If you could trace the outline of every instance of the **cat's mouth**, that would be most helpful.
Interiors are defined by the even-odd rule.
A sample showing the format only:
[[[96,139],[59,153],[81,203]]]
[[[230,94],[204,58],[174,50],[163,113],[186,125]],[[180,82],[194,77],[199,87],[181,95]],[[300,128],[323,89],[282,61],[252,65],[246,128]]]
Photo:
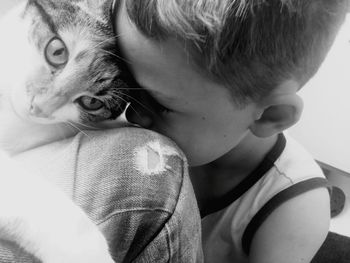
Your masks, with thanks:
[[[12,109],[14,113],[17,117],[23,121],[30,122],[37,124],[46,125],[54,124],[58,124],[59,122],[57,119],[52,116],[46,115],[45,113],[41,113],[37,112],[38,113],[33,114],[32,109],[24,110],[25,109],[20,109],[11,103]]]
[[[11,99],[9,104],[14,115],[21,121],[27,123],[37,124],[44,125],[49,125],[62,123],[65,121],[59,121],[55,116],[47,114],[37,107],[32,107],[34,106],[23,103],[22,104],[18,101],[13,102],[13,99]]]

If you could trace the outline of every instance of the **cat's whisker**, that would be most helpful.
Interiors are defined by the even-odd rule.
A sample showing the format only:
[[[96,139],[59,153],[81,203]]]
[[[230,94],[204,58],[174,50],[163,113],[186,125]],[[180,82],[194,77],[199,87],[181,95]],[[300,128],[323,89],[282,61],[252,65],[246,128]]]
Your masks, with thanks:
[[[101,49],[101,51],[111,55],[123,61],[128,64],[131,64],[131,62],[120,56],[109,51]]]
[[[132,105],[131,107],[131,103],[129,106],[136,114],[141,120],[142,118],[142,117],[138,112]]]
[[[131,96],[127,94],[123,93],[123,95],[137,103],[143,108],[153,114],[155,113],[152,109],[148,107],[144,104],[138,100]]]
[[[90,137],[88,134],[78,127],[73,123],[69,121],[66,121],[66,123],[67,123],[72,126],[72,127],[76,129],[84,135],[88,137],[89,139]]]
[[[65,126],[76,132],[77,130],[79,133],[80,129],[78,129],[78,128],[67,121],[63,123]]]
[[[136,113],[139,118],[143,118],[142,117],[137,111],[128,101],[117,95],[116,95],[119,99],[124,101],[124,102],[128,103],[130,108]],[[152,110],[148,109],[147,108],[147,107],[138,101],[136,102],[138,103],[148,110],[152,113],[155,113]],[[123,95],[135,100],[135,99],[130,96],[126,94],[123,94]]]
[[[116,35],[98,43],[90,49],[93,50],[94,50],[105,43],[108,42],[113,39],[118,38],[122,35],[121,34],[117,34],[119,35]],[[130,64],[130,62],[126,60],[126,59],[111,52],[103,49],[100,49],[101,51],[109,54],[129,64]]]
[[[122,97],[116,94],[114,95],[118,98],[116,99],[119,99],[127,104],[129,104],[129,101],[126,100]],[[109,102],[108,100],[105,102],[107,107],[109,108],[113,108],[113,107]],[[122,108],[120,106],[120,105],[117,105],[118,109]]]
[[[126,88],[119,88],[118,86],[118,90],[145,90],[145,89],[141,87],[139,88],[132,88],[134,87]]]
[[[71,122],[77,125],[79,125],[87,128],[93,130],[99,130],[99,129],[93,126],[88,125],[81,123],[79,123],[72,121]]]
[[[123,35],[121,34],[119,34],[104,40],[98,43],[94,46],[89,49],[93,50],[97,49],[100,46],[109,41],[113,39],[118,38]],[[99,50],[106,53],[107,53],[125,62],[129,64],[131,64],[131,62],[130,62],[124,58],[120,56],[118,56],[118,55],[106,50],[102,49]]]
[[[63,127],[60,125],[56,124],[55,126],[57,127],[57,132],[60,133],[61,136],[59,136],[63,139],[67,139],[69,137],[66,134],[66,132],[64,132]],[[63,124],[63,125],[71,130],[72,130],[72,127],[63,122],[64,123],[59,123],[62,124]]]
[[[119,35],[116,35],[112,37],[106,39],[98,43],[94,46],[93,45],[92,49],[95,49],[107,42],[114,39],[118,38],[122,35],[121,34],[117,34]]]

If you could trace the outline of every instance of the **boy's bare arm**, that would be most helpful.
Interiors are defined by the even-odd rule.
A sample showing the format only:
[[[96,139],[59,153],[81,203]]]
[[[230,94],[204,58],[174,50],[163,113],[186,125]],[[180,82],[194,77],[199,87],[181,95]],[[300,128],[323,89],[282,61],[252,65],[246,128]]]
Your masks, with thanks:
[[[329,195],[327,189],[316,189],[294,198],[285,203],[275,210],[260,227],[253,238],[250,255],[250,263],[306,263],[310,262],[322,244],[325,239],[329,229],[330,216],[329,199]]]

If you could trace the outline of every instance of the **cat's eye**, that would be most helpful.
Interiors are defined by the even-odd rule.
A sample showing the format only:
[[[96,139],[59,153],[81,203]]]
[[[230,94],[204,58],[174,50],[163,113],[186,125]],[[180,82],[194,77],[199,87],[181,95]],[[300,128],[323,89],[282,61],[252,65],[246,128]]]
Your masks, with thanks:
[[[60,39],[56,37],[53,37],[48,43],[45,49],[45,57],[47,62],[51,65],[55,67],[63,66],[64,65],[68,62],[68,58],[69,56],[67,48],[64,42]]]
[[[104,105],[103,101],[102,101],[97,98],[84,95],[86,96],[82,96],[76,99],[75,102],[78,103],[79,106],[85,110],[90,112],[97,111],[104,107]]]

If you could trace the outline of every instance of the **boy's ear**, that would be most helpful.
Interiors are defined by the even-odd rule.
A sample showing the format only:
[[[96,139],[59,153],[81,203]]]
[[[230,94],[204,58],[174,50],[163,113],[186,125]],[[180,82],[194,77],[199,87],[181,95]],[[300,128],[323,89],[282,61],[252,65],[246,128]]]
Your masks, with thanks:
[[[269,137],[275,134],[279,133],[295,124],[300,118],[303,108],[303,101],[301,97],[297,93],[298,87],[296,83],[292,82],[286,82],[266,97],[259,103],[258,102],[259,113],[255,120],[250,127],[250,131],[257,137]]]

